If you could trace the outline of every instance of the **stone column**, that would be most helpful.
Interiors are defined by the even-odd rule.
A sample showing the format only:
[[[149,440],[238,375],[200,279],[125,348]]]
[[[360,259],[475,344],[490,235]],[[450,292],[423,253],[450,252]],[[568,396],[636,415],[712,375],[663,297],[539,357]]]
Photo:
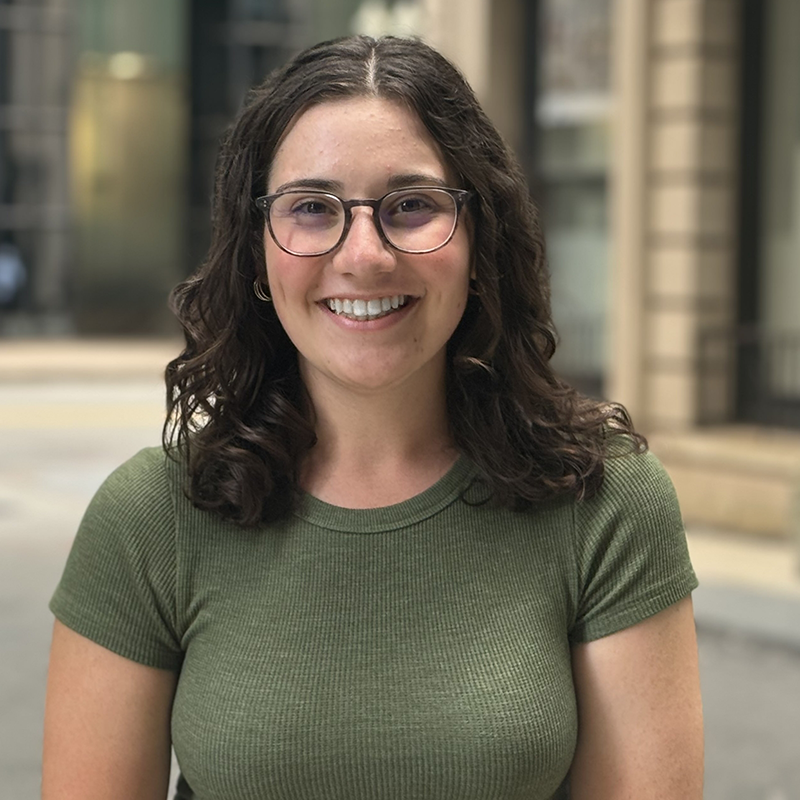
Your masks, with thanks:
[[[523,114],[529,112],[522,105],[524,75],[523,54],[525,29],[523,0],[423,0],[426,40],[459,66],[480,100],[487,113],[506,139],[519,153],[522,149]]]
[[[734,354],[729,339],[735,319],[735,227],[738,161],[738,4],[737,0],[616,0],[617,146],[613,185],[614,253],[609,396],[628,404],[638,425],[650,431],[685,429],[701,422],[726,421],[732,414]]]

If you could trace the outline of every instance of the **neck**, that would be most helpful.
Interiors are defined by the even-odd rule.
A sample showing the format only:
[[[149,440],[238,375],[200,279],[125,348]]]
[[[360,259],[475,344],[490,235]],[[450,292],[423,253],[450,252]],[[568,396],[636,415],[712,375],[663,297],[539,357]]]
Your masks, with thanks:
[[[447,471],[458,457],[450,435],[447,417],[444,373],[438,379],[423,386],[394,387],[391,391],[376,393],[357,393],[348,388],[329,383],[322,385],[307,384],[314,405],[317,442],[301,467],[301,486],[318,498],[335,505],[354,508],[378,507],[401,502],[427,489]]]

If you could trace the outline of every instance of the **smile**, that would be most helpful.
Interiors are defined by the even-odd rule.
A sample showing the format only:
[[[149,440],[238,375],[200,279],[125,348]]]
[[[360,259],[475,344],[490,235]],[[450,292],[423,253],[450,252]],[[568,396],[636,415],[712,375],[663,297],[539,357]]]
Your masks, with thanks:
[[[324,301],[330,310],[336,314],[357,321],[367,321],[384,317],[405,306],[409,299],[405,294],[367,300],[357,299],[353,300],[344,298],[330,298]]]

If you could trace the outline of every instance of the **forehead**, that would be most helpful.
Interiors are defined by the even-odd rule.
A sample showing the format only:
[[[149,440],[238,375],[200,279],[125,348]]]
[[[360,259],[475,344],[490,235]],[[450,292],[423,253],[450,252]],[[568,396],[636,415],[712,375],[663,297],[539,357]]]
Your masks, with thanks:
[[[415,112],[398,102],[376,97],[358,97],[329,101],[315,105],[298,115],[286,131],[275,153],[269,175],[269,191],[274,192],[285,182],[317,179],[357,188],[369,183],[378,187],[391,177],[401,174],[420,174],[446,181],[451,177],[440,149]]]

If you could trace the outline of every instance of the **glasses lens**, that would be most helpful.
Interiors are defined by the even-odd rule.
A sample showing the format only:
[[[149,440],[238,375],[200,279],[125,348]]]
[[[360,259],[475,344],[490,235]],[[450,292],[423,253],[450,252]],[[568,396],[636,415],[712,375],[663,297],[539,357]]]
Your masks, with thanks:
[[[287,251],[300,255],[312,255],[328,251],[336,245],[343,230],[345,218],[344,210],[338,198],[324,193],[306,192],[285,192],[274,200],[270,206],[269,219],[272,233],[277,243]]]
[[[436,249],[446,243],[452,235],[456,225],[458,211],[456,201],[447,191],[433,188],[402,190],[391,193],[384,198],[379,210],[379,216],[384,233],[391,244],[402,250],[412,252],[423,252]]]

